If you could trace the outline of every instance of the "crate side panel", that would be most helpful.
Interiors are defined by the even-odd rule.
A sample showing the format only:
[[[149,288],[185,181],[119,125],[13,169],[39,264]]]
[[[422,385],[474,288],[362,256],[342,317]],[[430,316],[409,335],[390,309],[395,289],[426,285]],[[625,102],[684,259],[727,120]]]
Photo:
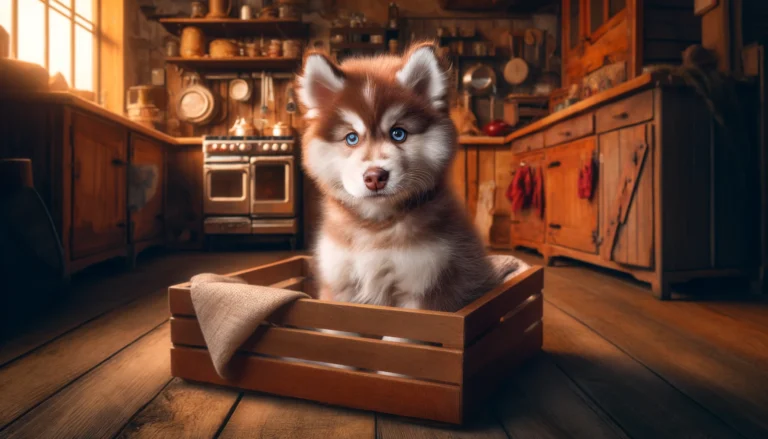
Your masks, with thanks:
[[[456,314],[463,315],[465,320],[464,337],[464,345],[466,346],[474,342],[476,338],[493,326],[498,324],[501,318],[513,311],[532,296],[537,294],[541,294],[543,289],[544,269],[538,266],[532,268],[508,281],[498,287],[461,310]]]
[[[455,384],[461,384],[463,360],[462,351],[409,343],[387,342],[377,339],[332,334],[288,328],[262,326],[242,347],[242,351],[278,357],[287,357],[350,366],[372,370],[392,372],[406,375],[411,377]],[[174,317],[171,321],[171,336],[173,344],[205,348],[206,344],[198,322],[194,318]]]
[[[461,423],[461,392],[458,386],[384,376],[376,374],[329,368],[260,357],[238,355],[234,360],[238,378],[229,380],[222,379],[216,373],[207,351],[202,349],[174,347],[171,351],[171,367],[173,376],[191,380],[229,386],[353,408],[452,423]]]
[[[471,376],[491,363],[496,361],[510,353],[514,353],[520,342],[526,335],[526,330],[536,323],[541,321],[543,313],[543,300],[541,294],[537,294],[524,303],[515,313],[506,317],[499,325],[479,339],[471,346],[466,349],[464,371],[466,376]]]
[[[487,406],[484,401],[500,388],[500,383],[511,374],[515,373],[514,368],[541,351],[543,340],[543,323],[539,322],[527,330],[524,337],[512,348],[473,375],[467,377],[463,389],[463,415],[466,419],[474,410],[482,409]]]
[[[461,346],[463,338],[463,319],[455,314],[351,304],[307,299],[301,299],[267,318],[270,323],[295,327],[327,329],[379,336],[391,336],[442,344],[447,347]],[[181,288],[171,288],[169,299],[171,314],[175,316],[194,316],[195,312],[192,303],[189,289]]]

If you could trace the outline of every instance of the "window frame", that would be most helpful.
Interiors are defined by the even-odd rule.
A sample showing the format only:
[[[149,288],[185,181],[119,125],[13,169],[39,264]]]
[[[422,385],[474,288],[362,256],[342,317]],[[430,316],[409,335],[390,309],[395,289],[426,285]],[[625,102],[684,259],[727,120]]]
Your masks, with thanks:
[[[76,30],[78,26],[93,35],[93,58],[92,62],[93,92],[95,96],[99,96],[101,89],[101,65],[100,61],[101,55],[102,35],[100,23],[101,13],[101,0],[90,0],[93,8],[92,19],[89,20],[76,12],[77,2],[82,0],[71,0],[71,8],[56,0],[31,0],[41,3],[44,7],[44,63],[43,67],[51,74],[49,70],[50,58],[50,15],[52,10],[69,21],[70,54],[70,64],[69,68],[70,88],[74,90],[77,82],[76,75]],[[10,36],[10,54],[12,58],[18,59],[19,53],[19,2],[28,0],[11,0],[11,29],[7,30]],[[77,22],[90,23],[92,30]],[[65,10],[68,14],[61,14]]]

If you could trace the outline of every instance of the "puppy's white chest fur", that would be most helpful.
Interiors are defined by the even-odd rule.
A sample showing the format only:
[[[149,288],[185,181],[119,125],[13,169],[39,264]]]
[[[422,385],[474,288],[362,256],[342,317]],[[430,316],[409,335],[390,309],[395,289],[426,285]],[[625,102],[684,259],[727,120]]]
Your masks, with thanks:
[[[374,249],[355,245],[348,247],[340,245],[328,236],[322,236],[319,241],[317,250],[321,280],[331,288],[338,299],[351,302],[411,308],[420,308],[423,297],[435,284],[448,261],[450,250],[448,246],[438,241],[430,242],[420,242],[417,246],[397,248]]]

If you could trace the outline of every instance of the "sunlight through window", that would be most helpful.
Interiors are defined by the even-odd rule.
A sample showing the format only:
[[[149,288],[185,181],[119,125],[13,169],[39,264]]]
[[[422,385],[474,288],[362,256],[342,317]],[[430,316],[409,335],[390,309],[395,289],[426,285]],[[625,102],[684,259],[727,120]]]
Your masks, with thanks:
[[[16,0],[16,8],[18,29],[11,29],[14,22],[13,11],[14,0],[0,0],[0,23],[11,36],[11,40],[17,49],[16,54],[18,59],[38,64],[46,68],[52,76],[60,72],[66,80],[69,86],[80,90],[95,91],[97,84],[96,48],[99,41],[94,11],[98,0]]]

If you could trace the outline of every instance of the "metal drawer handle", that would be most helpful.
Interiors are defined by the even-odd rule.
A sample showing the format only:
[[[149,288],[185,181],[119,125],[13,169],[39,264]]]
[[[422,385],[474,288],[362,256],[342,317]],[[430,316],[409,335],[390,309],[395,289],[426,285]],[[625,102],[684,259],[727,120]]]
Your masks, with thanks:
[[[572,135],[571,131],[563,131],[559,133],[559,134],[565,137],[570,137]]]
[[[116,158],[114,159],[113,159],[111,163],[115,166],[123,166],[127,163],[126,162],[120,159]]]
[[[553,168],[558,167],[562,164],[561,163],[560,161],[555,161],[548,164],[547,168]]]
[[[628,118],[629,116],[630,115],[626,112],[622,112],[622,113],[615,114],[614,113],[613,118],[619,120],[624,120]]]
[[[556,229],[558,230],[562,228],[562,226],[558,224],[551,223],[547,226],[552,229]]]

